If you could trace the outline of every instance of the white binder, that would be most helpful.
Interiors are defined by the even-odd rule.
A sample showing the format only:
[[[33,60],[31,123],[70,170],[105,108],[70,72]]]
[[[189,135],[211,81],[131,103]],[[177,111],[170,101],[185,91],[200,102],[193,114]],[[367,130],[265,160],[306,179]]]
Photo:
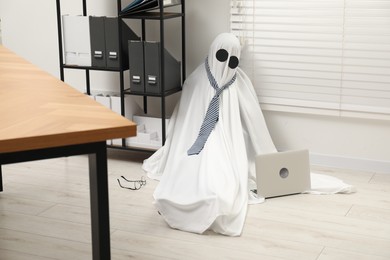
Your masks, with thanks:
[[[63,15],[62,18],[63,31],[64,55],[64,62],[66,65],[91,66],[91,53],[89,23],[89,17],[85,16],[81,16]]]

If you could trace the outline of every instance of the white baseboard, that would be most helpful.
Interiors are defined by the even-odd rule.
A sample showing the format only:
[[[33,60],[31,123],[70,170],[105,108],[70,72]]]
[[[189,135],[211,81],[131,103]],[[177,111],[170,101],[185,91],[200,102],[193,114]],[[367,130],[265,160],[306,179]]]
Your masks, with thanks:
[[[373,172],[390,174],[390,161],[380,161],[368,159],[360,158],[354,158],[322,154],[310,153],[310,162],[312,165],[316,165],[330,167],[356,170]]]

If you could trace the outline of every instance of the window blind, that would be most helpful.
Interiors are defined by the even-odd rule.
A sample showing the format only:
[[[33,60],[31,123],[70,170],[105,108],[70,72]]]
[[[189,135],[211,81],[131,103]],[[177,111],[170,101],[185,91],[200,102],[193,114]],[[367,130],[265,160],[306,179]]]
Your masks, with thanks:
[[[390,120],[390,0],[241,0],[231,0],[231,31],[239,37],[243,46],[240,63],[242,68],[252,80],[262,105],[263,109],[274,109],[287,111],[357,116]]]

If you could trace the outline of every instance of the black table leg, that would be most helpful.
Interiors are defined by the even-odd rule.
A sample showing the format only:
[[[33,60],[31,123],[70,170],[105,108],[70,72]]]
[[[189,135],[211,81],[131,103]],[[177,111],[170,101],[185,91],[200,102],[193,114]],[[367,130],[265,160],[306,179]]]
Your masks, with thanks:
[[[22,162],[38,160],[85,154],[89,154],[90,195],[91,205],[92,252],[94,260],[110,260],[110,236],[109,213],[108,180],[106,141],[65,146],[23,151],[4,153],[0,153],[0,191],[2,191],[2,181],[1,166],[5,164]]]
[[[108,181],[107,164],[107,159],[106,142],[100,143],[96,153],[89,154],[90,188],[91,212],[92,243],[92,249],[93,259],[110,259],[110,236],[109,213]]]

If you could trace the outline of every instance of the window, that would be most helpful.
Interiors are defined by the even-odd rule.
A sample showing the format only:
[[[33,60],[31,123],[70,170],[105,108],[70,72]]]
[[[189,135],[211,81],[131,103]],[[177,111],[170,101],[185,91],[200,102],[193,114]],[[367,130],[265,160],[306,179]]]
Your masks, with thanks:
[[[354,116],[390,120],[390,0],[231,0],[231,31],[241,39],[243,47],[241,55],[241,67],[250,77],[259,97],[263,109],[348,116]]]

